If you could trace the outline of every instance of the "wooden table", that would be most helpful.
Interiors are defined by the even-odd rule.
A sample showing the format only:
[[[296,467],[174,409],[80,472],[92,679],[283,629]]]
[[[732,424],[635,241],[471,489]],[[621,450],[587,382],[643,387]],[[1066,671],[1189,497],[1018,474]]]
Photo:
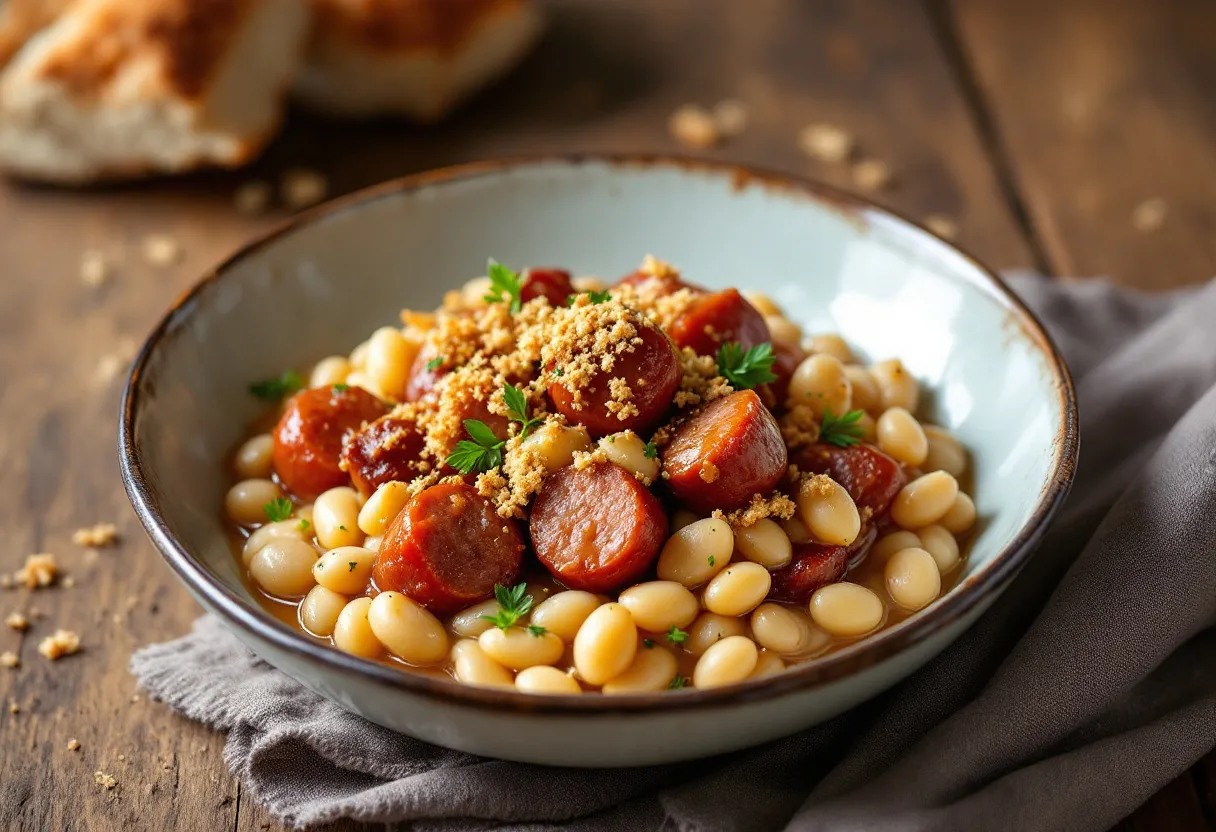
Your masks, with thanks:
[[[203,269],[276,219],[242,217],[231,208],[235,186],[300,164],[325,171],[337,193],[424,168],[503,154],[571,150],[674,150],[666,116],[680,104],[739,97],[751,111],[748,131],[705,155],[813,175],[850,188],[849,168],[810,161],[795,146],[798,129],[814,121],[840,125],[856,137],[863,155],[889,163],[896,180],[876,198],[913,217],[947,216],[957,224],[959,242],[997,268],[1032,267],[1053,275],[1105,275],[1122,284],[1155,290],[1205,280],[1216,270],[1216,4],[1194,0],[960,0],[955,2],[622,0],[613,3],[553,2],[551,35],[520,72],[442,127],[425,129],[387,123],[347,127],[293,116],[284,136],[252,171],[85,192],[0,188],[0,526],[6,531],[0,570],[15,571],[28,552],[53,551],[75,586],[0,592],[0,609],[40,610],[30,633],[0,632],[0,650],[19,649],[22,667],[0,671],[0,703],[19,702],[20,714],[0,713],[0,829],[278,829],[242,792],[221,761],[222,737],[142,699],[126,669],[133,648],[184,633],[199,611],[138,529],[118,481],[114,442],[120,379],[105,376]],[[1164,787],[1119,829],[1216,830],[1216,755]],[[91,554],[71,544],[73,529],[102,520],[119,523],[122,545]],[[171,268],[150,267],[138,254],[142,238],[166,232],[181,241],[184,258]],[[37,641],[58,626],[81,633],[83,652],[52,664],[37,655]],[[120,259],[108,284],[88,289],[79,280],[81,251],[99,248]],[[1138,206],[1157,198],[1166,211],[1160,226],[1133,218]],[[110,772],[120,785],[112,792],[94,784],[94,770]]]

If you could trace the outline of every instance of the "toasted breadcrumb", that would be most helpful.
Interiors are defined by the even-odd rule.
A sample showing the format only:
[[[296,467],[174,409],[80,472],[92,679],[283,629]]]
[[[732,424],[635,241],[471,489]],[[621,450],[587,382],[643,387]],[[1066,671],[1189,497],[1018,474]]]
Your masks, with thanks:
[[[0,588],[5,589],[12,589],[14,585],[13,576],[6,573],[0,575]]]
[[[74,738],[70,738],[68,741],[66,746],[69,751],[78,751],[82,747],[80,742]]]
[[[28,618],[19,611],[14,611],[7,616],[5,620],[5,624],[12,629],[19,631],[24,631],[28,629],[30,625]]]
[[[269,183],[257,180],[244,183],[238,187],[233,196],[233,203],[236,211],[240,214],[247,216],[255,216],[265,213],[269,207],[272,197],[272,189]]]
[[[713,462],[705,461],[702,465],[698,474],[700,478],[707,483],[713,483],[719,478],[720,472],[718,468]]]
[[[69,575],[63,578],[60,584],[63,588],[67,589],[71,589],[75,587],[75,580],[73,576]]]
[[[852,168],[853,183],[860,189],[871,192],[881,190],[889,186],[892,180],[892,173],[890,168],[886,163],[876,159],[867,159],[859,162]]]
[[[80,266],[80,279],[86,286],[97,287],[105,283],[110,275],[110,266],[103,253],[96,250],[87,250],[81,255]]]
[[[73,534],[72,541],[75,545],[83,547],[104,547],[113,545],[118,541],[117,526],[112,523],[99,523],[89,527],[78,528]]]
[[[16,668],[21,664],[18,655],[12,651],[4,651],[0,653],[0,667],[11,668]]]
[[[28,556],[25,564],[14,576],[17,582],[31,589],[37,589],[49,586],[55,581],[58,571],[53,554],[41,553]]]
[[[851,135],[837,126],[828,124],[811,124],[801,130],[798,136],[798,145],[802,152],[814,159],[831,164],[838,164],[847,160],[853,151],[854,141]]]
[[[714,123],[719,134],[725,137],[733,137],[745,132],[748,122],[748,109],[742,101],[735,99],[724,99],[715,104],[711,112]]]
[[[9,705],[9,713],[14,715],[19,714],[21,709],[19,703],[15,700],[10,700]]]
[[[765,518],[787,519],[796,513],[796,504],[791,498],[781,492],[775,492],[767,497],[759,494],[754,495],[749,505],[728,513],[719,509],[714,511],[711,516],[724,520],[735,528],[748,527]]]
[[[713,116],[702,107],[692,104],[687,104],[674,111],[669,118],[668,127],[670,134],[680,143],[687,147],[695,149],[706,149],[718,143],[720,136],[717,124]]]
[[[328,191],[328,182],[325,176],[314,170],[299,168],[286,171],[282,176],[280,182],[281,199],[286,207],[292,210],[298,210],[315,205],[325,199]]]
[[[179,241],[170,234],[153,234],[145,237],[141,244],[141,248],[144,259],[150,264],[157,267],[165,267],[173,265],[181,258],[182,250]]]
[[[1167,203],[1162,198],[1152,198],[1140,203],[1134,210],[1132,216],[1132,223],[1135,230],[1144,233],[1156,231],[1164,225],[1168,209]]]
[[[53,661],[67,655],[71,655],[79,651],[80,645],[79,636],[74,632],[62,629],[58,629],[51,635],[41,641],[38,648],[39,652],[46,658]]]
[[[787,446],[791,450],[813,444],[819,440],[821,429],[820,421],[809,406],[800,404],[791,408],[777,420],[783,437]]]
[[[96,770],[93,776],[96,784],[104,787],[107,791],[115,789],[118,785],[116,779],[111,775],[100,770]]]

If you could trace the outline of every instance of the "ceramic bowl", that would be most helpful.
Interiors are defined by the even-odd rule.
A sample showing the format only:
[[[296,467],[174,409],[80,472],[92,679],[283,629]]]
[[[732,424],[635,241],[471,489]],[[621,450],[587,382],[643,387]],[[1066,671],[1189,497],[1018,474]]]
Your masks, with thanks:
[[[473,164],[394,181],[307,212],[240,251],[209,274],[164,317],[136,360],[125,394],[120,432],[121,465],[129,497],[155,544],[196,598],[263,659],[343,707],[381,724],[440,745],[493,757],[556,765],[627,766],[689,759],[762,743],[828,719],[899,681],[932,658],[977,619],[1020,570],[1070,486],[1077,452],[1077,418],[1069,373],[1039,323],[992,272],[929,232],[858,199],[814,183],[733,167],[672,159],[582,157]],[[838,331],[870,360],[900,356],[927,391],[929,417],[951,429],[972,451],[978,530],[960,583],[927,609],[852,646],[770,678],[723,689],[614,697],[536,697],[509,691],[476,688],[410,674],[315,644],[265,614],[243,587],[224,532],[221,504],[229,476],[223,461],[264,406],[247,394],[248,383],[335,353],[345,353],[377,327],[395,322],[400,308],[434,308],[444,290],[484,271],[487,255],[509,264],[555,264],[608,278],[626,274],[649,252],[673,262],[698,284],[759,289],[771,295],[809,331]]]

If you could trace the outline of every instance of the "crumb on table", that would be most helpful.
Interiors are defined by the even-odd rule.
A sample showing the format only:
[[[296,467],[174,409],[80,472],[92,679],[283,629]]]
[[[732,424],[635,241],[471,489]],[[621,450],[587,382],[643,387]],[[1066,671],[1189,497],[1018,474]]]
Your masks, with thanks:
[[[64,656],[76,653],[80,647],[80,640],[78,635],[73,631],[58,629],[52,635],[48,636],[41,641],[38,648],[39,652],[49,660],[56,660]]]
[[[280,183],[281,198],[285,206],[293,211],[313,206],[325,199],[328,191],[328,183],[325,176],[314,170],[297,168],[286,171],[282,176]]]
[[[668,126],[671,134],[676,140],[687,147],[698,149],[708,148],[718,143],[720,136],[718,127],[712,115],[698,105],[687,104],[674,111],[669,118]]]
[[[113,790],[117,785],[116,779],[111,775],[100,770],[96,770],[93,776],[96,784],[102,786],[107,790]]]
[[[92,287],[97,287],[105,283],[110,275],[110,265],[102,252],[95,250],[87,250],[81,254],[80,267],[80,278],[85,285]]]
[[[70,738],[67,743],[67,749],[70,751],[78,751],[81,747],[81,743],[75,738]]]
[[[883,161],[876,159],[866,159],[857,163],[853,168],[852,172],[854,184],[859,188],[866,191],[877,191],[886,187],[891,183],[892,175],[890,167]]]
[[[843,129],[834,125],[821,123],[808,125],[799,132],[797,142],[800,150],[806,155],[819,161],[831,164],[838,164],[847,160],[852,153],[855,145],[853,137]]]
[[[20,660],[17,654],[12,651],[4,651],[0,653],[0,667],[15,669],[20,666]]]
[[[172,265],[180,259],[182,251],[179,241],[170,234],[150,234],[142,241],[142,252],[145,260],[153,266],[164,267]]]
[[[117,526],[112,523],[99,523],[89,527],[78,528],[73,534],[72,541],[75,545],[83,547],[102,547],[114,545],[118,539]]]
[[[25,564],[14,576],[17,582],[32,590],[49,586],[55,581],[58,571],[54,556],[48,553],[39,553],[28,556]]]
[[[19,631],[24,631],[28,629],[30,625],[29,619],[24,614],[19,611],[13,611],[5,618],[5,624],[10,628]]]

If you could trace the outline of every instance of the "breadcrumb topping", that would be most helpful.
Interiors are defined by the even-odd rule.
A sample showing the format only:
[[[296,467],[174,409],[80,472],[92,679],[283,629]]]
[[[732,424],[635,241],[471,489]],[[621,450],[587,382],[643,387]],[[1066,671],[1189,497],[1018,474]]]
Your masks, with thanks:
[[[796,514],[797,506],[793,499],[780,492],[776,492],[766,497],[759,494],[754,495],[749,505],[728,513],[716,509],[711,516],[724,520],[734,528],[748,527],[765,518],[788,519]]]
[[[819,440],[821,429],[820,422],[816,417],[813,410],[809,406],[800,404],[790,409],[778,419],[780,430],[787,446],[791,450],[814,444]]]

